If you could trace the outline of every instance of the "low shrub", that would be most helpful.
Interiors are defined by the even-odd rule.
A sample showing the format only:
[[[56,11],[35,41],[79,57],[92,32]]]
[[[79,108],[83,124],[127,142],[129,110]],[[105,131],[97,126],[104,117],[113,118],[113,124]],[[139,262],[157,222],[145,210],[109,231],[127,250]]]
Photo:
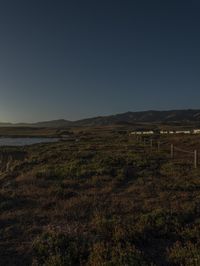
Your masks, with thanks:
[[[145,259],[142,253],[132,245],[129,243],[127,243],[123,245],[120,243],[112,243],[98,242],[93,245],[89,259],[88,266],[134,266],[145,266],[149,265]]]
[[[73,238],[63,234],[59,233],[52,232],[48,232],[43,234],[33,242],[33,255],[34,259],[33,261],[33,265],[42,266],[69,266],[80,265],[82,260],[84,260],[84,256],[85,256],[83,247],[85,246],[81,242],[81,240],[77,238]]]
[[[198,243],[194,244],[190,242],[186,242],[185,244],[179,243],[181,242],[176,242],[168,251],[169,261],[171,264],[189,266],[196,266],[200,265],[200,244]]]

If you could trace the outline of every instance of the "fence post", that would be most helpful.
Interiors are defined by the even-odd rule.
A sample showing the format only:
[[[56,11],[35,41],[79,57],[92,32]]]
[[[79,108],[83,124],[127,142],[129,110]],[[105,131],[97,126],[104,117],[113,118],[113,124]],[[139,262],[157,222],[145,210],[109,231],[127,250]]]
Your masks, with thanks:
[[[160,141],[158,141],[157,145],[158,143],[158,152],[160,152]]]
[[[171,159],[175,158],[174,157],[174,146],[175,145],[171,144]]]
[[[152,151],[153,145],[153,141],[154,140],[150,139],[150,147]]]
[[[198,152],[196,149],[194,152],[194,168],[196,169],[198,165]]]

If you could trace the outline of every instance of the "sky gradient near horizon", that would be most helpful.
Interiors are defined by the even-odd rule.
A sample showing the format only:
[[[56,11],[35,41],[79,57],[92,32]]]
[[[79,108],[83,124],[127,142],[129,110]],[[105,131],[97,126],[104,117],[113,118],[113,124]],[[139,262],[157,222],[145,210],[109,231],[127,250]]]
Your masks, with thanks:
[[[200,1],[196,0],[185,1],[175,0],[134,0],[73,0],[69,1],[61,0],[17,0],[1,0],[0,5],[0,121],[19,122],[30,122],[63,118],[73,120],[94,116],[153,109],[160,110],[173,109],[200,108]]]

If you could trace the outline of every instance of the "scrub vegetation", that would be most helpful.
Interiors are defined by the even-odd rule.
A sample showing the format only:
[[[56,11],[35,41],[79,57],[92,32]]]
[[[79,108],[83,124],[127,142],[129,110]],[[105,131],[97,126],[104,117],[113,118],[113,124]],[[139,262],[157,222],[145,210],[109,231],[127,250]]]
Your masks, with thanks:
[[[180,265],[195,266],[200,265],[200,168],[194,169],[191,159],[179,157],[170,160],[170,144],[172,142],[179,146],[185,145],[188,149],[200,148],[198,136],[165,136],[164,142],[170,143],[158,151],[155,145],[152,149],[129,134],[126,127],[116,127],[86,128],[68,129],[65,134],[70,133],[70,137],[56,143],[40,144],[24,147],[13,148],[9,147],[0,149],[0,154],[11,154],[1,161],[0,192],[0,265],[65,266],[69,265],[96,266],[113,266]],[[62,135],[62,130],[58,130],[50,135]],[[161,137],[155,136],[154,143]]]

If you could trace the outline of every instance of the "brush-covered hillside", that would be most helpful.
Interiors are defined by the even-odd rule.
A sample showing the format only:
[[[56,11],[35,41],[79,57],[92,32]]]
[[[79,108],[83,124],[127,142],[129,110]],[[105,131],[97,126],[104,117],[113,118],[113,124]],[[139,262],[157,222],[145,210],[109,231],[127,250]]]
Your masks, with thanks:
[[[170,143],[188,150],[200,149],[199,136],[171,136],[160,140],[159,150],[157,145],[158,137],[154,137],[153,146],[149,147],[150,139],[136,139],[125,131],[111,130],[92,130],[76,131],[73,138],[55,143],[41,144],[19,148],[5,147],[0,149],[1,166],[0,171],[0,265],[9,266],[13,265],[64,266],[68,265],[95,266],[111,265],[126,266],[156,265],[160,266],[169,265],[200,265],[200,168],[195,169],[193,165],[193,158],[191,154],[185,156],[181,153],[175,153],[174,159],[170,159]]]
[[[0,126],[5,127],[17,127],[15,126],[22,127],[35,127],[58,128],[75,126],[79,127],[80,126],[106,126],[116,124],[120,124],[124,125],[128,124],[145,123],[184,123],[188,124],[193,123],[198,123],[200,126],[200,110],[194,110],[180,110],[158,111],[154,111],[132,112],[128,112],[120,114],[105,116],[94,117],[75,121],[71,121],[63,119],[42,122],[32,123],[20,123],[16,124],[8,123],[0,123]]]

